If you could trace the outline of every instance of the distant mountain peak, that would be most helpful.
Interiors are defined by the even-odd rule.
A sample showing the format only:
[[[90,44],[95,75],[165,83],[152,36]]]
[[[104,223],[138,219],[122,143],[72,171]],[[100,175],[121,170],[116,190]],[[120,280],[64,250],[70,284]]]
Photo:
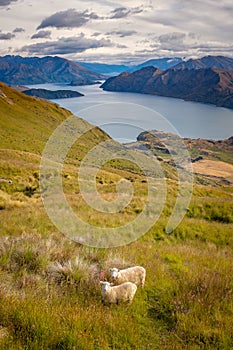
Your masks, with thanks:
[[[215,68],[225,70],[233,70],[233,58],[221,56],[213,56],[209,55],[201,58],[196,59],[192,59],[192,58],[186,61],[184,61],[175,66],[174,68],[179,69],[192,69],[211,68]]]
[[[15,85],[28,85],[32,84],[55,83],[69,84],[75,81],[77,85],[90,84],[99,80],[104,79],[104,76],[100,74],[83,67],[77,63],[57,56],[46,56],[42,58],[36,57],[25,57],[8,55],[0,58],[0,80],[8,84]]]
[[[91,69],[96,72],[103,74],[106,74],[112,76],[119,74],[123,72],[134,72],[139,70],[145,67],[152,66],[159,69],[164,70],[166,70],[174,66],[183,61],[181,58],[175,57],[173,58],[161,58],[151,59],[142,63],[138,64],[127,64],[129,63],[121,64],[106,64],[94,62],[77,62],[84,67]]]

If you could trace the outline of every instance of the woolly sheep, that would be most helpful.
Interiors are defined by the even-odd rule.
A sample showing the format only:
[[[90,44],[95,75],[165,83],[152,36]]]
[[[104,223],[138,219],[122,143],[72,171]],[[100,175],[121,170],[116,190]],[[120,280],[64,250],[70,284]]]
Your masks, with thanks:
[[[119,285],[125,282],[130,282],[134,283],[138,286],[144,287],[146,274],[146,270],[143,267],[139,266],[134,266],[136,267],[131,267],[126,269],[120,270],[116,268],[111,268],[110,270],[111,276],[112,282],[113,280],[114,285]]]
[[[14,182],[10,179],[6,179],[0,178],[0,183],[6,183],[11,184]]]
[[[102,299],[104,303],[109,303],[118,304],[122,302],[132,302],[133,299],[137,289],[137,287],[134,283],[128,282],[126,282],[118,286],[112,286],[112,284],[108,282],[99,281],[102,286]]]

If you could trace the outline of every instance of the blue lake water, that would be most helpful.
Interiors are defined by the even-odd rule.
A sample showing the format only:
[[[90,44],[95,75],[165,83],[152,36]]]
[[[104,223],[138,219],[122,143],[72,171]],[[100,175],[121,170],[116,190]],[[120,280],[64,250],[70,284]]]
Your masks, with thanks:
[[[43,88],[51,90],[66,89],[78,91],[84,94],[84,97],[68,99],[62,99],[54,101],[74,114],[105,130],[112,137],[121,142],[130,142],[135,140],[139,133],[145,130],[155,130],[166,131],[176,133],[182,137],[215,139],[216,140],[228,138],[233,135],[233,110],[217,107],[210,105],[193,102],[189,102],[178,99],[147,95],[131,93],[108,92],[100,89],[99,85],[70,87],[66,85],[47,84],[29,86],[36,88]]]

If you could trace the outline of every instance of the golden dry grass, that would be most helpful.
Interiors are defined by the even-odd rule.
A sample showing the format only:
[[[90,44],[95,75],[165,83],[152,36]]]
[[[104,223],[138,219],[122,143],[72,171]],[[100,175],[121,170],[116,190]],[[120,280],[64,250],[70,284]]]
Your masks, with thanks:
[[[233,183],[233,165],[220,161],[215,161],[205,159],[207,160],[201,160],[194,163],[193,166],[194,172],[200,175],[202,175],[210,177],[217,177],[228,180],[229,181]]]

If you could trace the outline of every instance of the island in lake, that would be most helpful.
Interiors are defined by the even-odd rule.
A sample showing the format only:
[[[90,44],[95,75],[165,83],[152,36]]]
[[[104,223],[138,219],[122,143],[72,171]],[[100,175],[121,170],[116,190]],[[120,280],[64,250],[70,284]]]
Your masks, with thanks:
[[[71,98],[80,97],[84,96],[84,95],[76,91],[70,90],[61,90],[53,91],[45,89],[38,89],[32,88],[34,89],[26,89],[22,91],[25,95],[36,97],[50,100],[51,99],[58,99]]]

